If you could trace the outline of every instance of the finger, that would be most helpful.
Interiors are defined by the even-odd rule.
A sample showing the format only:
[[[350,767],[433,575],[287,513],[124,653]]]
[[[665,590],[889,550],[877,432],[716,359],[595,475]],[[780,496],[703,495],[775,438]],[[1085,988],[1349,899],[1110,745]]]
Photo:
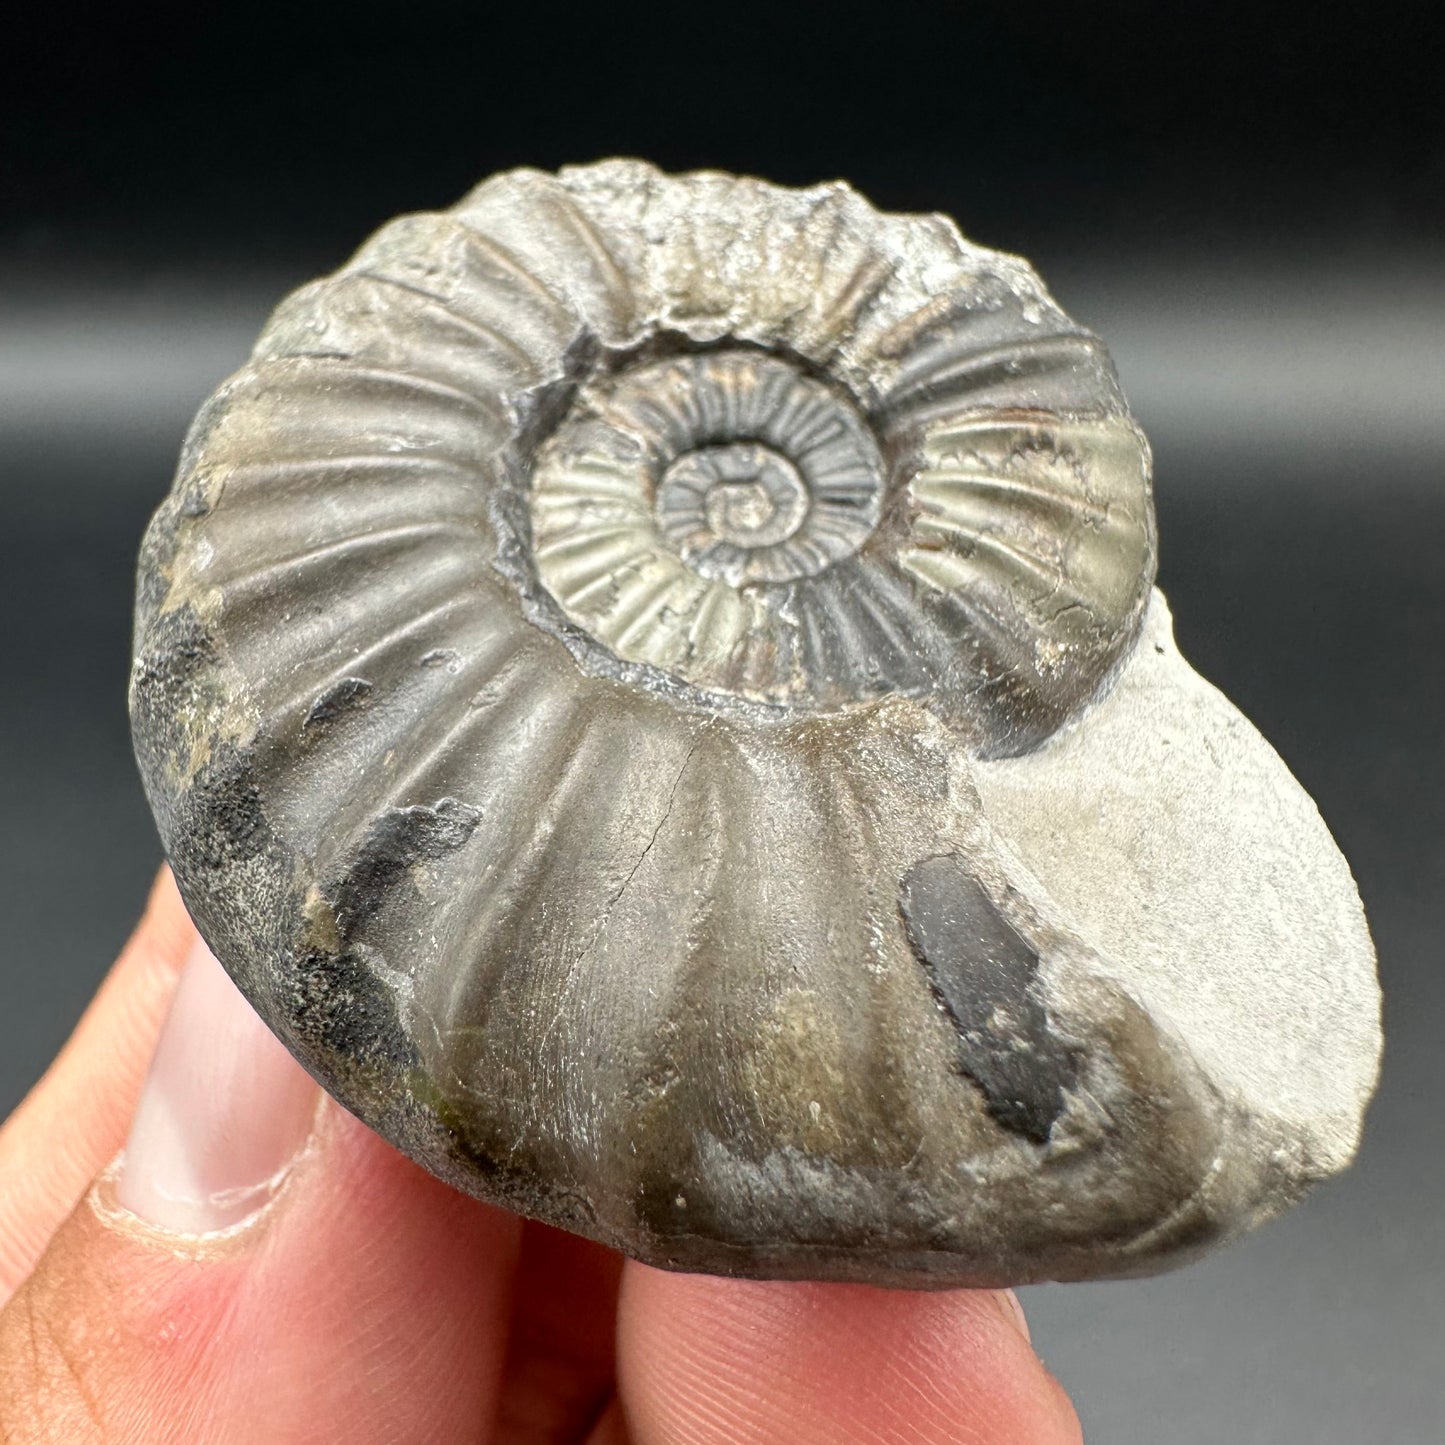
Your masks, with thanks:
[[[36,1269],[0,1317],[0,1439],[143,1445],[378,1441],[440,1445],[481,1441],[495,1416],[519,1227],[513,1217],[468,1200],[428,1176],[327,1100],[265,1029],[214,961],[202,951],[187,965],[146,1082],[122,1160],[98,1182],[59,1230]]]
[[[0,1130],[0,1304],[5,1301],[31,1269],[60,1222],[70,1213],[96,1173],[121,1148],[152,1050],[183,961],[197,937],[168,870],[163,868],[154,884],[144,917],[56,1061]]]
[[[787,1440],[792,1445],[870,1445],[905,1441],[915,1445],[1077,1445],[1081,1439],[1077,1420],[1062,1390],[1042,1366],[1026,1338],[1012,1296],[991,1291],[897,1292],[856,1286],[730,1281],[665,1273],[628,1264],[619,1309],[618,1368],[622,1404],[632,1445],[740,1445]]]
[[[503,1378],[495,1445],[549,1445],[580,1441],[601,1414],[614,1391],[614,1342],[617,1295],[622,1269],[622,1257],[592,1242],[531,1222],[525,1226],[515,1290],[509,1354]]]

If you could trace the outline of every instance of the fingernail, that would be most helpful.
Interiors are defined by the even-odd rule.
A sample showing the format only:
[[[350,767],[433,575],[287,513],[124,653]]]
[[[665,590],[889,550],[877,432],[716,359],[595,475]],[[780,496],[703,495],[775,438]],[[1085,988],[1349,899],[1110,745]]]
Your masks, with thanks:
[[[144,1085],[116,1180],[116,1201],[125,1209],[158,1229],[190,1235],[232,1228],[257,1212],[270,1200],[308,1137],[315,1110],[318,1088],[261,1021],[208,949],[199,942],[186,963]]]
[[[1010,1323],[1014,1325],[1026,1340],[1031,1342],[1031,1332],[1022,1306],[1013,1290],[998,1291],[997,1298],[1001,1310]]]

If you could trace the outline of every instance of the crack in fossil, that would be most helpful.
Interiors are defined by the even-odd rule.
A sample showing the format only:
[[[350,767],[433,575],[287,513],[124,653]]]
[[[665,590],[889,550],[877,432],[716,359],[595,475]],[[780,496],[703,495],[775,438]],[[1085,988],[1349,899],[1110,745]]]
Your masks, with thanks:
[[[682,780],[703,740],[700,734],[692,743],[674,779],[662,817],[654,829],[643,851],[612,898],[608,901],[603,923],[631,884],[643,863],[650,854],[662,830],[670,818]]]

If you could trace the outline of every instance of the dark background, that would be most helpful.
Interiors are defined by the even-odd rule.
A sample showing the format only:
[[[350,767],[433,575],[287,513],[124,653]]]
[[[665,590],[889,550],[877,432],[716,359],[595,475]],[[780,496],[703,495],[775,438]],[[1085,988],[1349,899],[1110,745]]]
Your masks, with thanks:
[[[243,7],[11,13],[0,65],[0,578],[4,646],[0,706],[0,1114],[17,1101],[55,1051],[133,919],[159,853],[129,757],[124,710],[132,558],[143,522],[167,485],[185,423],[204,394],[241,361],[270,304],[286,289],[330,267],[392,212],[446,205],[492,169],[639,153],[668,167],[721,166],[798,184],[843,175],[888,209],[945,209],[978,241],[1031,256],[1065,307],[1104,335],[1155,448],[1162,568],[1185,652],[1257,722],[1314,796],[1356,870],[1379,945],[1389,1043],[1384,1081],[1357,1169],[1264,1233],[1189,1270],[1153,1282],[1035,1289],[1024,1295],[1042,1353],[1074,1393],[1091,1442],[1433,1445],[1445,1436],[1445,1173],[1440,1125],[1445,791],[1441,638],[1445,623],[1445,33],[1435,3],[1280,7],[1228,3],[695,5],[258,4]]]

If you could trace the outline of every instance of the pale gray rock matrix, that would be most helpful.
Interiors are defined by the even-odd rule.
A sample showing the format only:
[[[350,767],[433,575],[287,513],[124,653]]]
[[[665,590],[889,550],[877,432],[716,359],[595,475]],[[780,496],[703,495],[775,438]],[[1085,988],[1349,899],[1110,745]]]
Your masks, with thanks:
[[[1372,948],[1351,875],[1309,799],[1245,719],[1181,660],[1155,576],[1150,458],[1101,343],[1062,314],[1025,261],[973,246],[944,217],[880,215],[841,183],[797,191],[715,173],[669,176],[636,161],[494,176],[450,211],[394,220],[339,271],[284,300],[243,368],[202,409],[142,550],[131,701],[137,756],[170,861],[200,930],[271,1027],[338,1100],[456,1187],[670,1268],[939,1287],[1137,1274],[1178,1262],[1275,1214],[1353,1157],[1381,1048]]]

